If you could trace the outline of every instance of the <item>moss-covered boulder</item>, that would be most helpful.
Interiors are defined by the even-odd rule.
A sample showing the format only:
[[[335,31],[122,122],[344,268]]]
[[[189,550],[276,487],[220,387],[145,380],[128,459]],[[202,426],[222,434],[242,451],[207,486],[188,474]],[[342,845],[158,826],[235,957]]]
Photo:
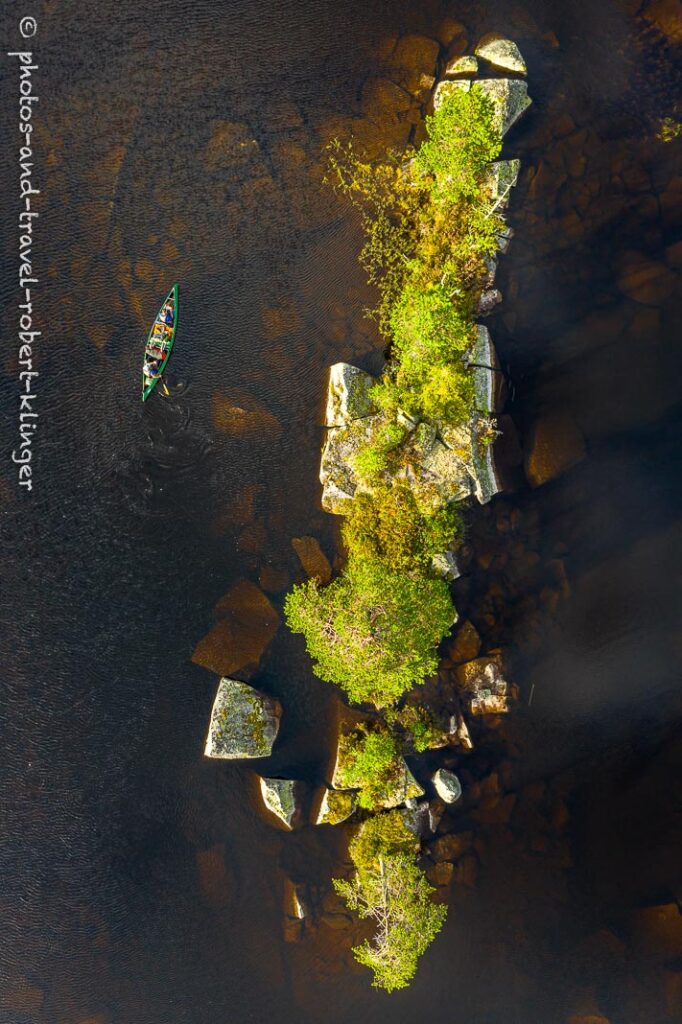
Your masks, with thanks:
[[[320,481],[323,487],[321,503],[326,511],[336,514],[346,514],[348,510],[348,502],[352,500],[358,487],[358,480],[353,467],[353,460],[360,450],[365,445],[382,420],[379,414],[351,421],[346,425],[328,429],[321,457],[320,470]]]
[[[278,732],[282,709],[278,701],[243,682],[228,678],[221,678],[214,701],[204,755],[213,758],[236,759],[269,757]]]
[[[524,75],[527,73],[527,67],[524,59],[516,43],[509,39],[495,33],[490,33],[481,38],[474,51],[477,56],[484,60],[498,70]]]
[[[460,79],[446,79],[438,83],[434,91],[433,102],[434,110],[438,110],[447,96],[451,95],[457,91],[469,92],[472,82],[467,78]]]

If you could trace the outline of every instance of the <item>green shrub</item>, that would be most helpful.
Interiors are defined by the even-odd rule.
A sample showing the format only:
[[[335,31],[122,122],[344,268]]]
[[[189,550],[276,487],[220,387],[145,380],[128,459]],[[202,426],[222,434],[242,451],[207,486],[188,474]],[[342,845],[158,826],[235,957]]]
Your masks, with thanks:
[[[428,515],[420,510],[411,489],[404,481],[397,480],[393,485],[377,484],[370,493],[357,493],[351,505],[342,529],[343,540],[352,558],[379,560],[391,571],[428,572],[433,555],[449,549],[454,539],[463,530],[461,518],[452,505]]]
[[[314,579],[295,587],[285,600],[285,612],[290,630],[303,634],[317,675],[342,687],[353,702],[372,702],[378,707],[390,706],[407,690],[420,683],[437,668],[436,646],[456,617],[447,586],[442,580],[412,578],[404,573],[392,572],[379,561],[363,561],[352,559],[343,574],[326,587],[320,589]]]
[[[434,890],[414,861],[418,845],[397,811],[372,818],[364,823],[350,845],[349,851],[356,872],[350,881],[334,879],[333,884],[350,909],[375,922],[377,931],[372,939],[353,949],[356,959],[374,972],[373,984],[390,992],[407,986],[415,973],[419,956],[423,954],[442,927],[447,913],[446,907],[433,904],[430,897]]]
[[[407,286],[392,313],[390,322],[395,363],[392,372],[395,399],[408,414],[436,423],[459,423],[469,418],[473,400],[473,376],[464,364],[463,357],[475,340],[475,327],[460,314],[442,286],[432,285],[425,288]],[[386,401],[379,391],[379,401]]]
[[[397,741],[388,729],[378,724],[372,729],[360,728],[342,740],[342,768],[339,773],[341,787],[360,790],[358,797],[359,806],[370,810],[378,808],[395,787],[403,767],[402,757],[399,751]]]
[[[415,159],[421,172],[432,177],[432,195],[436,203],[454,204],[464,198],[477,197],[480,191],[482,177],[488,164],[498,156],[502,147],[501,134],[494,124],[494,105],[475,83],[468,92],[457,90],[446,96],[438,110],[426,118],[427,139],[421,146]]]

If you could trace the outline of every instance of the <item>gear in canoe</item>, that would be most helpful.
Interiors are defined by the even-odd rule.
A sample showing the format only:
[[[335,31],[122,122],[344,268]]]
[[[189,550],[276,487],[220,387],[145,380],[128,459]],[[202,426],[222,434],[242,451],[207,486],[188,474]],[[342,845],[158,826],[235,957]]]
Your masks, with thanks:
[[[175,284],[164,301],[156,317],[148,336],[145,348],[142,377],[142,402],[147,399],[157,383],[162,377],[173,346],[177,326],[179,302],[178,300],[179,286]]]

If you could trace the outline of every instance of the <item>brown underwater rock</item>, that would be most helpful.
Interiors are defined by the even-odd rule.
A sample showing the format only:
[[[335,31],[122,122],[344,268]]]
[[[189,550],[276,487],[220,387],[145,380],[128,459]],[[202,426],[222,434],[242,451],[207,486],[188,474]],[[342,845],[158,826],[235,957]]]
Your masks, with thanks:
[[[243,440],[273,440],[280,436],[282,429],[278,420],[262,403],[247,393],[235,389],[228,392],[218,392],[213,395],[212,404],[212,417],[215,429],[236,436]]]
[[[532,487],[537,487],[560,475],[579,461],[585,456],[585,443],[583,435],[575,421],[568,414],[548,413],[541,416],[535,424],[532,431],[525,460],[525,473]]]
[[[192,656],[192,662],[222,676],[227,676],[236,671],[256,666],[275,634],[279,624],[278,614],[268,599],[254,583],[243,579],[230,589],[214,608],[219,620],[216,624],[197,645]]]
[[[330,563],[320,546],[316,538],[308,536],[293,538],[291,543],[297,555],[306,574],[310,578],[315,578],[323,586],[330,582],[332,572]]]

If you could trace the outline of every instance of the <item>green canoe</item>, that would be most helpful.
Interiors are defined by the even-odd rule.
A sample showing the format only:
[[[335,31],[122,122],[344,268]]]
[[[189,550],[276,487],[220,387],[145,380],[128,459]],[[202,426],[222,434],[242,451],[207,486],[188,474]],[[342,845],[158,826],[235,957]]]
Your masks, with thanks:
[[[179,301],[178,297],[179,285],[175,283],[159,310],[148,336],[145,348],[145,353],[142,377],[142,402],[146,401],[157,383],[161,379],[170,355],[174,342],[178,320]],[[146,372],[150,364],[156,368],[158,372],[153,376]]]

